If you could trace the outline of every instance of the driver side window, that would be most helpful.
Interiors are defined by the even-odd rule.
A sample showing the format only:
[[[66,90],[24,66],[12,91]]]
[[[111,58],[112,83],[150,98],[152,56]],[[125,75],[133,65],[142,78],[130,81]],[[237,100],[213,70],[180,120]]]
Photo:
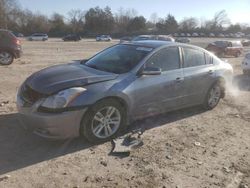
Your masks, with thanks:
[[[180,63],[179,48],[177,47],[169,47],[164,49],[163,49],[155,53],[146,63],[146,67],[151,67],[160,68],[164,73],[164,71],[168,71],[178,69],[180,68]]]

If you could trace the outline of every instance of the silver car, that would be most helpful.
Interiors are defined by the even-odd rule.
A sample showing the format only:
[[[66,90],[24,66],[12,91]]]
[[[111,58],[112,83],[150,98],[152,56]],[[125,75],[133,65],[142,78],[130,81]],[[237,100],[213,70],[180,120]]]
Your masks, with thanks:
[[[201,48],[195,46],[170,42],[156,41],[140,41],[135,42],[120,44],[108,48],[89,59],[63,65],[59,65],[44,69],[32,75],[23,83],[18,92],[17,97],[17,106],[20,113],[20,119],[23,123],[37,134],[43,137],[54,139],[62,139],[76,137],[83,134],[90,142],[102,142],[110,139],[116,136],[131,122],[137,119],[146,117],[155,114],[201,104],[207,109],[213,109],[225,94],[225,82],[232,77],[232,67],[227,63],[222,61],[209,52]]]
[[[28,38],[29,41],[47,41],[48,40],[48,36],[49,35],[40,33],[37,33],[33,34],[30,36]]]

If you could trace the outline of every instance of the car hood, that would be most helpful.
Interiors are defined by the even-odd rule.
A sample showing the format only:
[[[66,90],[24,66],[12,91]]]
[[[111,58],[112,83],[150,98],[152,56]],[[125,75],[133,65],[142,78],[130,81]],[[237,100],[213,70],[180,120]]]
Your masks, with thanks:
[[[83,86],[99,82],[107,81],[112,80],[118,77],[117,74],[100,71],[86,66],[81,64],[78,62],[74,63],[62,65],[58,65],[47,68],[35,73],[28,78],[25,82],[25,84],[34,90],[38,92],[46,95],[50,95],[58,92],[64,89]]]

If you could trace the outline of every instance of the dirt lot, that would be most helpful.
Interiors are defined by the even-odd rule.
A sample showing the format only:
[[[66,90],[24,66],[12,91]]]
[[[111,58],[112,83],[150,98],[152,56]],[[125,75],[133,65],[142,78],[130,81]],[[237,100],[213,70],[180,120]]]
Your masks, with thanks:
[[[246,185],[250,186],[250,77],[242,75],[240,66],[243,56],[236,58],[227,58],[235,70],[235,79],[237,84],[229,90],[228,94],[213,111],[204,111],[199,108],[192,108],[153,117],[133,123],[132,127],[142,128],[146,130],[142,137],[144,145],[131,153],[129,157],[122,158],[110,156],[111,144],[107,143],[96,146],[90,144],[82,138],[71,140],[56,142],[44,140],[24,130],[18,122],[18,116],[15,104],[15,97],[17,89],[27,76],[42,68],[56,64],[66,63],[73,60],[86,58],[106,47],[117,42],[102,42],[98,43],[93,40],[83,40],[79,42],[61,42],[58,38],[45,42],[31,42],[23,41],[24,56],[10,66],[0,66],[0,188],[54,187],[168,187],[172,188],[224,187],[231,188]],[[193,39],[193,43],[204,47],[211,39]],[[194,142],[199,142],[201,146],[196,146]]]

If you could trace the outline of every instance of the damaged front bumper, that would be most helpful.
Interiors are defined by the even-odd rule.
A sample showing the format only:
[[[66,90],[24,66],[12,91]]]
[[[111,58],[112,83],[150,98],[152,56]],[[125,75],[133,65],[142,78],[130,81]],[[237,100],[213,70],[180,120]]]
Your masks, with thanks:
[[[71,138],[78,137],[80,132],[79,131],[82,118],[87,110],[87,108],[82,109],[73,111],[70,111],[58,113],[50,113],[38,112],[37,110],[40,104],[38,100],[34,105],[30,106],[26,106],[25,107],[24,102],[18,95],[17,97],[17,108],[19,112],[19,120],[22,125],[27,129],[32,131],[36,134],[42,137],[49,139],[66,139]]]

